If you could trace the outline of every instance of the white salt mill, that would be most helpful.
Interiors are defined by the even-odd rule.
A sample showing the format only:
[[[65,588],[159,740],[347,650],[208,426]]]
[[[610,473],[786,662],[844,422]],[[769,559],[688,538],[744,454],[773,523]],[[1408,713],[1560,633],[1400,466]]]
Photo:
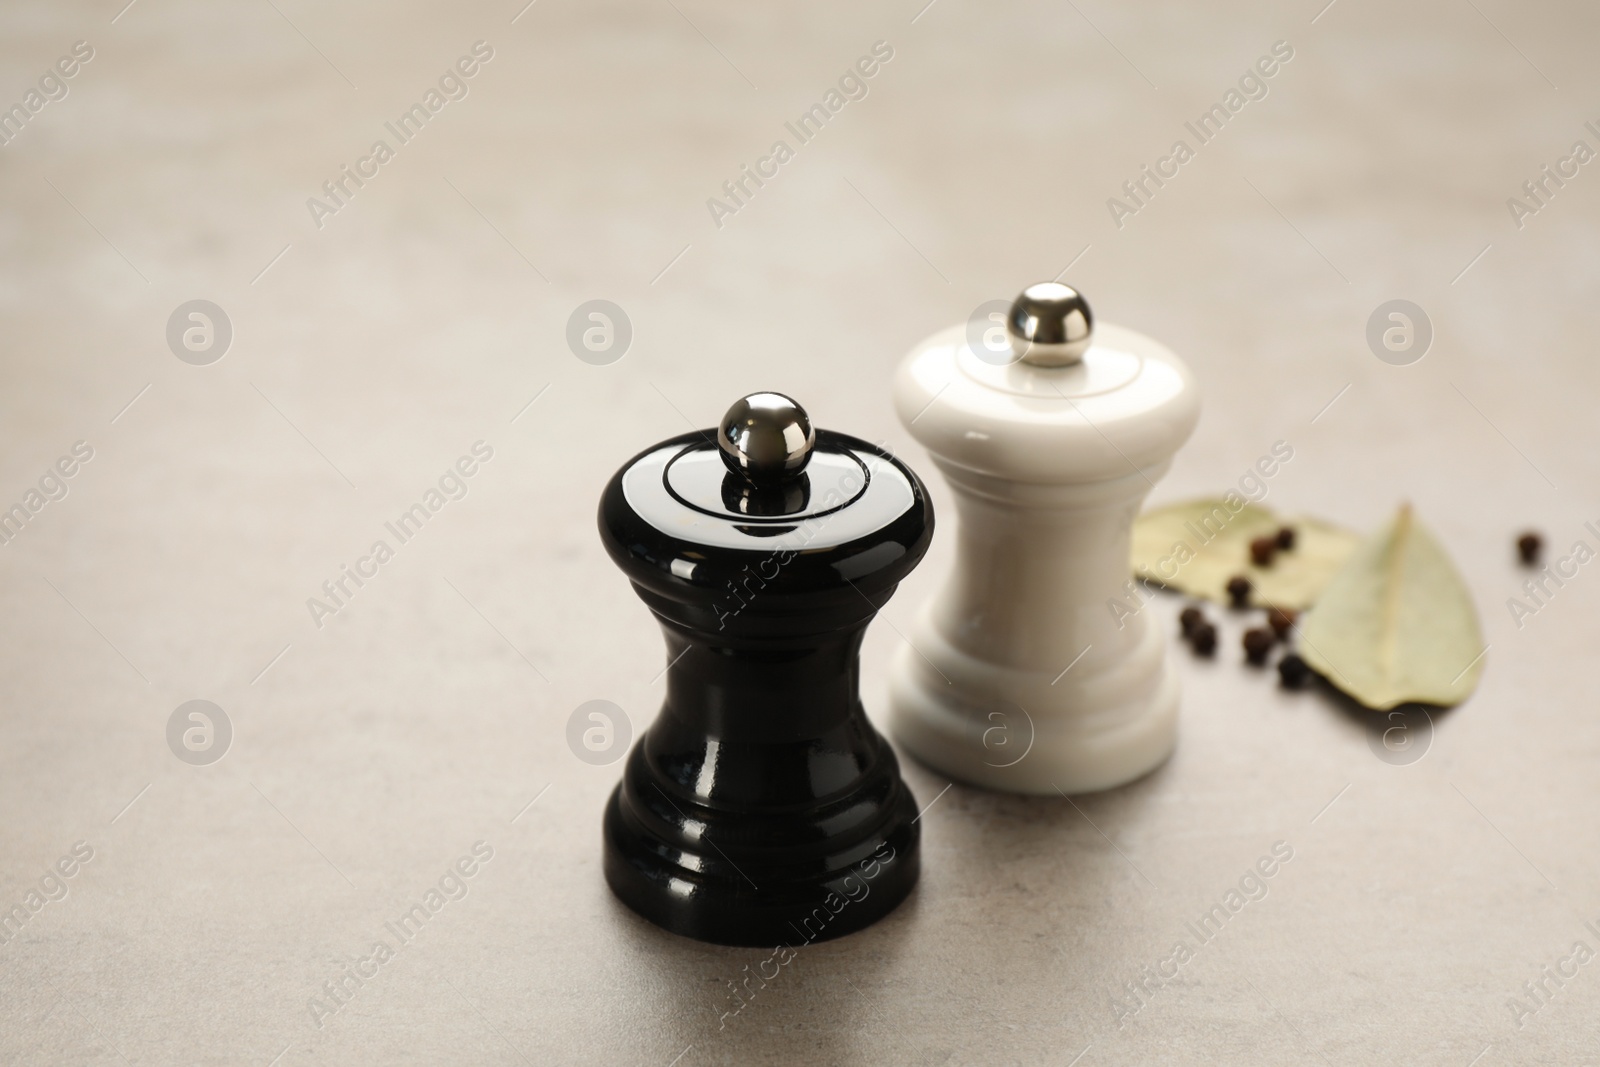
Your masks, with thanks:
[[[1094,320],[1087,302],[1069,286],[1051,282],[1030,286],[1012,304],[1005,323],[1008,346],[998,349],[969,325],[955,325],[924,340],[900,364],[893,387],[898,416],[939,466],[954,493],[959,523],[956,564],[940,590],[923,608],[909,645],[901,644],[891,669],[891,728],[896,740],[921,761],[953,778],[993,789],[1029,794],[1078,793],[1112,788],[1143,775],[1164,761],[1174,748],[1180,687],[1165,654],[1166,638],[1148,612],[1116,612],[1109,602],[1140,603],[1129,596],[1131,525],[1147,494],[1198,422],[1199,396],[1192,374],[1176,355],[1148,336]]]

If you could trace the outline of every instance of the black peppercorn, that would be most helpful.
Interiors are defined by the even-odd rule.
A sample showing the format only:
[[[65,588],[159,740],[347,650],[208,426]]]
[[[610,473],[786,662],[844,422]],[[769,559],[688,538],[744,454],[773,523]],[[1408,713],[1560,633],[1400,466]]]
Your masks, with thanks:
[[[1226,588],[1234,609],[1248,607],[1252,586],[1248,578],[1237,574],[1227,582]]]
[[[1542,554],[1543,543],[1542,538],[1538,533],[1531,531],[1522,534],[1516,542],[1519,555],[1523,564],[1532,566],[1537,565]]]
[[[1182,635],[1186,638],[1191,636],[1196,627],[1205,621],[1204,614],[1198,606],[1192,605],[1184,608],[1180,614],[1179,618]]]
[[[1258,566],[1265,567],[1270,566],[1279,546],[1275,537],[1257,537],[1250,542],[1249,550],[1252,562]]]
[[[1214,654],[1217,643],[1217,631],[1214,625],[1203,620],[1192,630],[1189,636],[1191,646],[1196,654],[1203,657],[1209,657]]]
[[[1267,619],[1272,630],[1279,640],[1285,640],[1293,627],[1297,617],[1296,613],[1274,607],[1269,609]]]
[[[1253,628],[1246,631],[1243,636],[1242,642],[1246,657],[1249,663],[1256,666],[1264,665],[1271,649],[1275,643],[1275,639],[1271,631],[1263,628]]]
[[[1305,685],[1311,674],[1311,669],[1302,657],[1294,653],[1288,653],[1280,659],[1277,666],[1282,686],[1291,689],[1298,689]]]

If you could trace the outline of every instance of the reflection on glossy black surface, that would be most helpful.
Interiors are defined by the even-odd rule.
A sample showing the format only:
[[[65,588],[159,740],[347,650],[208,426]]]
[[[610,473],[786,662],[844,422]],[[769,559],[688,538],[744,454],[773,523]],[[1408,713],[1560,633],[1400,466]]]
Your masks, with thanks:
[[[724,476],[721,488],[722,503],[729,510],[745,516],[758,517],[778,517],[794,515],[805,510],[810,501],[810,479],[804,472],[796,477],[769,485],[755,485],[740,475],[729,472]]]
[[[859,498],[871,479],[866,467],[833,435],[823,435],[829,447],[811,453],[811,462],[806,470],[782,477],[753,480],[726,468],[718,452],[703,441],[692,443],[667,462],[662,478],[668,494],[686,506],[715,517],[753,516],[757,517],[814,516],[834,510]],[[820,506],[811,506],[814,498]]]
[[[901,466],[914,488],[912,505],[855,541],[808,551],[723,548],[683,541],[649,525],[628,506],[621,489],[621,472],[608,484],[600,508],[601,539],[662,625],[667,645],[667,694],[660,715],[632,749],[604,817],[605,873],[612,888],[632,909],[673,932],[722,944],[797,945],[859,930],[894,908],[914,886],[920,866],[915,802],[903,783],[893,751],[867,720],[857,692],[859,648],[870,619],[927,550],[933,516],[920,480]],[[864,442],[820,431],[818,435],[898,466],[898,462]],[[669,563],[691,555],[698,561],[689,579]]]

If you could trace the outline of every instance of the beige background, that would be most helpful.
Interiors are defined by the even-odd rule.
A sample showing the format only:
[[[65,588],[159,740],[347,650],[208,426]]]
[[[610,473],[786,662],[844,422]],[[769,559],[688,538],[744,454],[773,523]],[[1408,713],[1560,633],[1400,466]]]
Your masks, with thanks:
[[[78,840],[95,856],[0,952],[0,1060],[23,1063],[476,1063],[697,1064],[1585,1063],[1599,1060],[1600,964],[1585,968],[1519,1031],[1505,1002],[1600,924],[1594,818],[1600,738],[1589,679],[1600,580],[1588,566],[1519,631],[1505,607],[1523,579],[1510,540],[1531,524],[1564,549],[1600,514],[1594,434],[1598,169],[1589,165],[1519,232],[1504,202],[1600,119],[1592,5],[1479,0],[1162,3],[714,5],[693,1],[389,4],[98,2],[9,4],[0,13],[0,103],[10,105],[80,38],[96,56],[1,154],[0,506],[14,503],[79,439],[95,456],[0,554],[0,908],[18,903]],[[823,425],[886,441],[932,475],[890,409],[890,368],[917,339],[1068,265],[1100,316],[1158,336],[1190,361],[1206,391],[1204,418],[1155,499],[1222,491],[1279,438],[1295,448],[1266,503],[1370,529],[1407,498],[1453,553],[1477,597],[1491,649],[1478,695],[1441,720],[1424,759],[1403,767],[1376,759],[1360,722],[1317,694],[1288,695],[1238,663],[1236,621],[1215,664],[1181,652],[1185,708],[1177,756],[1144,782],[1075,802],[990,796],[907,766],[924,815],[925,874],[914,898],[873,930],[806,950],[736,1018],[727,987],[768,954],[700,945],[658,932],[614,903],[599,874],[599,814],[620,767],[584,765],[566,747],[566,718],[586,699],[613,699],[643,728],[660,700],[660,635],[596,540],[593,513],[602,483],[628,456],[760,387],[791,391]],[[433,122],[319,231],[304,203],[480,38],[495,56]],[[704,203],[880,39],[895,51],[869,88],[719,230]],[[316,629],[305,603],[479,439],[495,457],[338,615]],[[1115,227],[1104,203],[1280,39],[1295,57],[1138,215]],[[1295,855],[1254,902],[1121,1029],[1110,1000],[1280,839]],[[481,839],[495,854],[421,934],[319,1029],[307,1002]],[[863,698],[881,717],[887,657],[949,562],[950,525],[869,633]],[[1437,335],[1421,363],[1390,367],[1366,349],[1367,316],[1396,296],[1424,306]],[[592,297],[625,307],[635,339],[615,365],[582,364],[563,341],[568,314]],[[191,367],[166,348],[167,316],[196,297],[224,307],[236,336],[221,362]],[[166,747],[168,716],[196,697],[225,708],[236,735],[220,763],[193,768]]]

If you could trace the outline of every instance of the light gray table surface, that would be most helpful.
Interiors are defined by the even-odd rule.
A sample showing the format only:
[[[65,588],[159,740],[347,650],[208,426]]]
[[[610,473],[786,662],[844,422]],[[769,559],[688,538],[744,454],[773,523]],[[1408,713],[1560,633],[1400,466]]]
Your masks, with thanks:
[[[77,441],[91,453],[0,551],[0,907],[28,913],[0,950],[0,1060],[17,1063],[1008,1064],[1280,1063],[1489,1065],[1600,1062],[1600,964],[1565,964],[1576,941],[1600,952],[1595,815],[1600,737],[1592,677],[1600,567],[1586,566],[1518,626],[1512,538],[1535,526],[1563,553],[1600,514],[1594,432],[1600,164],[1585,164],[1519,221],[1506,202],[1581,141],[1600,149],[1600,14],[1591,5],[1498,0],[971,3],[714,5],[695,0],[317,4],[304,0],[13,2],[0,11],[0,107],[20,102],[79,40],[94,51],[0,150],[0,509],[21,503]],[[923,814],[924,875],[912,899],[869,931],[806,948],[737,1015],[730,989],[770,953],[702,945],[659,932],[615,903],[600,877],[599,813],[621,767],[581,763],[565,742],[568,716],[591,698],[615,701],[639,733],[662,698],[660,632],[598,543],[593,515],[603,481],[639,448],[715,419],[742,392],[774,387],[802,398],[819,424],[886,442],[927,475],[943,519],[933,549],[868,632],[862,696],[882,725],[887,661],[952,558],[949,493],[891,410],[891,370],[918,338],[1063,270],[1103,317],[1155,335],[1190,362],[1205,392],[1203,419],[1152,502],[1223,491],[1278,439],[1294,447],[1265,503],[1371,530],[1408,499],[1466,574],[1490,647],[1479,692],[1438,722],[1419,761],[1378,759],[1362,723],[1319,694],[1287,694],[1239,663],[1235,620],[1213,664],[1173,648],[1185,685],[1180,744],[1169,763],[1133,786],[1069,801],[990,795],[903,761]],[[332,616],[314,621],[307,604],[479,440],[494,456]],[[1294,858],[1130,1018],[1128,990],[1278,841]],[[313,1001],[478,844],[493,856],[334,1013]],[[1364,338],[1374,308],[1401,297],[1424,308],[1435,336],[1420,362],[1380,363]],[[620,361],[590,366],[567,348],[567,318],[591,298],[623,307],[633,338]],[[168,348],[168,317],[196,298],[219,305],[233,332],[223,359],[192,366]],[[176,707],[214,701],[233,728],[224,757],[203,767],[179,760],[166,737]],[[1294,54],[1206,145],[1185,130],[1280,40]],[[807,144],[786,130],[880,40],[893,55]],[[385,130],[480,40],[493,56],[403,145]],[[1118,226],[1106,202],[1183,137],[1196,154]],[[706,204],[781,139],[794,154],[731,215]],[[381,138],[394,152],[333,214],[306,205]],[[1519,1017],[1507,1003],[1542,979],[1546,1002]]]

